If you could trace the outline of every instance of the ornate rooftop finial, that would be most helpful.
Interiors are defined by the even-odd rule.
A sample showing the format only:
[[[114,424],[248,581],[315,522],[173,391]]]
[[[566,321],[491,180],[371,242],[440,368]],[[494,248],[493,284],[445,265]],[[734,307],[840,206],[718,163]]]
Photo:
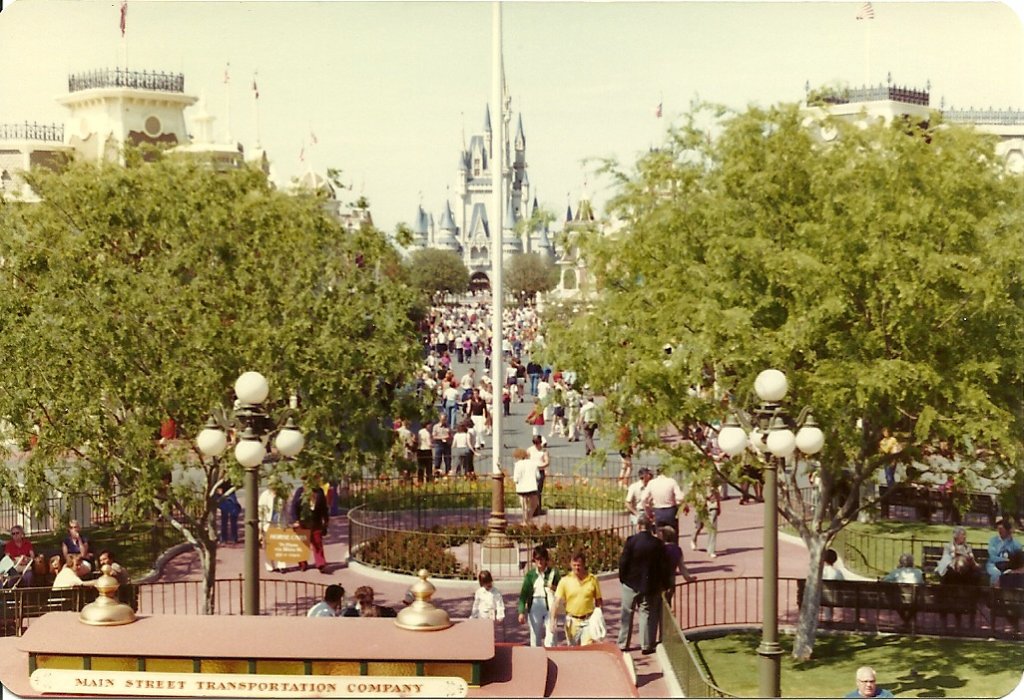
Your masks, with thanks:
[[[453,624],[450,620],[447,612],[434,606],[430,600],[436,589],[427,579],[430,573],[425,569],[421,569],[418,573],[419,580],[410,587],[410,591],[415,599],[413,603],[398,613],[395,624],[399,628],[415,631],[431,631],[449,628]]]

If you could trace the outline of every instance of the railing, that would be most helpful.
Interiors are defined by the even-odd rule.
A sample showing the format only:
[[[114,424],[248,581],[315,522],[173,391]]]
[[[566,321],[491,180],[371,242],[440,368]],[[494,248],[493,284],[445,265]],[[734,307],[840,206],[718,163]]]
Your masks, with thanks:
[[[180,73],[176,74],[162,72],[138,71],[116,68],[114,69],[103,69],[69,75],[68,82],[68,91],[73,92],[96,88],[122,87],[184,93],[184,76]]]
[[[967,108],[969,109],[949,109],[942,112],[943,117],[947,122],[986,125],[1024,125],[1024,110],[1005,109],[1007,110]]]
[[[662,645],[669,663],[667,668],[663,669],[664,674],[674,674],[685,697],[736,697],[719,688],[713,681],[708,668],[692,643],[680,627],[673,613],[673,609],[664,603],[661,612]]]
[[[821,95],[821,99],[827,104],[841,104],[888,100],[924,106],[928,106],[930,102],[930,96],[928,90],[915,90],[903,87],[878,85],[858,88],[851,88],[840,91],[825,90]]]
[[[64,138],[64,126],[60,124],[46,124],[30,123],[26,121],[22,123],[0,124],[0,141],[21,140],[31,140],[62,143]]]
[[[460,480],[415,487],[400,485],[389,493],[376,493],[349,511],[349,552],[356,561],[394,572],[410,574],[424,566],[441,576],[472,577],[491,513],[491,482],[489,478],[475,482]],[[508,536],[520,550],[520,563],[525,562],[533,545],[544,543],[551,551],[556,564],[567,566],[572,548],[583,548],[591,550],[590,568],[598,572],[615,569],[619,551],[611,552],[633,530],[617,490],[575,488],[566,490],[557,477],[545,483],[542,504],[546,513],[535,519],[533,526],[520,526],[519,502],[510,481],[506,484],[504,501],[509,520]]]
[[[841,557],[846,567],[863,575],[875,577],[883,575],[895,567],[902,553],[912,553],[915,563],[920,564],[925,560],[924,551],[925,547],[937,547],[941,549],[947,542],[946,540],[922,539],[913,536],[902,538],[886,538],[867,533],[859,533],[844,527],[838,534],[833,542],[833,547]]]
[[[0,636],[11,636],[19,634],[41,615],[53,610],[79,611],[98,596],[97,588],[90,586],[81,586],[68,589],[14,588],[0,590]],[[131,584],[118,589],[118,599],[130,603],[140,615],[203,615],[204,605],[201,581],[177,581],[137,584]],[[316,603],[322,599],[327,584],[299,581],[260,580],[260,615],[302,616]],[[242,615],[243,578],[234,579],[217,579],[214,584],[215,595],[214,615]]]

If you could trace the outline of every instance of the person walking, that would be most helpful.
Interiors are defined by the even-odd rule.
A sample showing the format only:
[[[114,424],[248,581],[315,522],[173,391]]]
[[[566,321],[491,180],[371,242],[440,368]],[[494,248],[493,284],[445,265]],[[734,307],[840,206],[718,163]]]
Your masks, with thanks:
[[[685,494],[675,479],[664,473],[664,467],[659,467],[659,474],[648,483],[643,493],[643,500],[644,508],[652,513],[654,521],[657,526],[670,525],[679,533],[678,517],[678,509],[685,499]]]
[[[585,453],[588,457],[596,449],[595,436],[598,427],[597,418],[597,407],[593,396],[588,396],[580,407],[579,422],[584,433]]]
[[[449,428],[449,424],[446,416],[442,416],[434,425],[431,433],[433,453],[433,468],[435,476],[443,475],[447,476],[451,470],[452,453],[451,448],[452,433]],[[444,467],[442,472],[442,462]]]
[[[639,632],[642,654],[653,654],[657,642],[658,622],[661,612],[661,597],[663,592],[671,587],[672,580],[668,567],[668,558],[664,543],[653,534],[653,524],[645,515],[637,520],[637,532],[626,540],[619,562],[619,579],[622,587],[620,625],[617,643],[622,651],[627,651],[627,640],[631,632],[635,603],[639,613]]]
[[[515,461],[513,476],[516,492],[520,499],[524,524],[530,523],[537,508],[539,499],[538,492],[539,470],[537,462],[529,456],[528,452],[521,448],[516,448],[513,453]]]
[[[537,488],[537,504],[534,515],[540,515],[542,510],[542,496],[546,475],[546,471],[550,464],[550,457],[543,439],[540,435],[535,435],[532,439],[532,444],[527,450],[528,457],[536,462],[538,471]]]
[[[320,486],[310,489],[308,498],[304,499],[300,507],[298,520],[293,525],[309,530],[309,546],[314,558],[314,564],[322,573],[326,573],[326,560],[324,548],[324,537],[327,533],[329,520],[329,512],[325,493]],[[299,569],[305,571],[308,567],[308,561],[303,561],[299,563]]]
[[[566,613],[564,627],[567,646],[585,646],[596,642],[587,627],[595,610],[603,607],[602,595],[599,582],[594,574],[588,572],[585,553],[578,550],[571,558],[571,572],[560,580],[555,592],[555,611],[564,605]]]
[[[522,624],[529,623],[530,646],[554,646],[554,627],[552,618],[555,589],[559,586],[561,576],[551,567],[549,553],[545,546],[537,544],[532,553],[533,566],[526,574],[523,581],[518,602],[518,622]]]
[[[429,422],[425,422],[416,434],[417,440],[417,449],[416,453],[417,465],[417,483],[424,483],[433,479],[433,442],[431,430],[433,425]]]
[[[717,484],[713,483],[709,486],[707,495],[701,507],[695,508],[695,530],[691,539],[690,546],[692,550],[698,549],[698,535],[706,529],[707,537],[706,551],[708,558],[717,558],[716,548],[717,524],[721,508],[720,492]]]

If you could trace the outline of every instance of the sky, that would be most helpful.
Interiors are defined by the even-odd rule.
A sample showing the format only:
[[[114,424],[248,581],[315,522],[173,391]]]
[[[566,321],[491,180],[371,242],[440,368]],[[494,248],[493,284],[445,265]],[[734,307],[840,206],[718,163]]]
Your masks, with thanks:
[[[249,150],[257,143],[257,108],[252,89],[254,75],[259,88],[259,140],[272,162],[272,175],[281,185],[311,169],[339,168],[352,189],[341,196],[346,202],[366,195],[377,226],[390,233],[399,222],[412,223],[419,204],[438,219],[446,197],[453,197],[457,158],[464,140],[481,131],[485,107],[491,95],[492,5],[488,2],[175,2],[168,0],[129,0],[124,41],[119,30],[119,0],[0,0],[0,122],[62,122],[67,112],[55,100],[67,92],[67,74],[114,66],[185,73],[185,92],[203,98],[214,121],[215,140],[239,141]],[[1024,108],[1024,35],[1018,6],[984,2],[873,2],[873,20],[856,20],[862,2],[506,2],[503,6],[504,62],[514,118],[522,114],[530,182],[541,206],[561,216],[586,193],[599,209],[614,192],[608,180],[595,174],[598,161],[610,157],[627,167],[663,136],[697,98],[736,108],[802,100],[806,86],[881,84],[891,75],[894,84],[921,89],[930,81],[933,106]]]

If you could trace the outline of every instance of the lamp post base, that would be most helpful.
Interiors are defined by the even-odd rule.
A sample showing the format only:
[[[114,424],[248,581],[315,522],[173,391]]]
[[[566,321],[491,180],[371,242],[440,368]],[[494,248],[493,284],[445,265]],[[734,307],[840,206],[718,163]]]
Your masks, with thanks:
[[[775,698],[781,697],[781,658],[783,651],[779,644],[762,641],[756,652],[760,655],[759,670],[759,693],[760,697]]]

